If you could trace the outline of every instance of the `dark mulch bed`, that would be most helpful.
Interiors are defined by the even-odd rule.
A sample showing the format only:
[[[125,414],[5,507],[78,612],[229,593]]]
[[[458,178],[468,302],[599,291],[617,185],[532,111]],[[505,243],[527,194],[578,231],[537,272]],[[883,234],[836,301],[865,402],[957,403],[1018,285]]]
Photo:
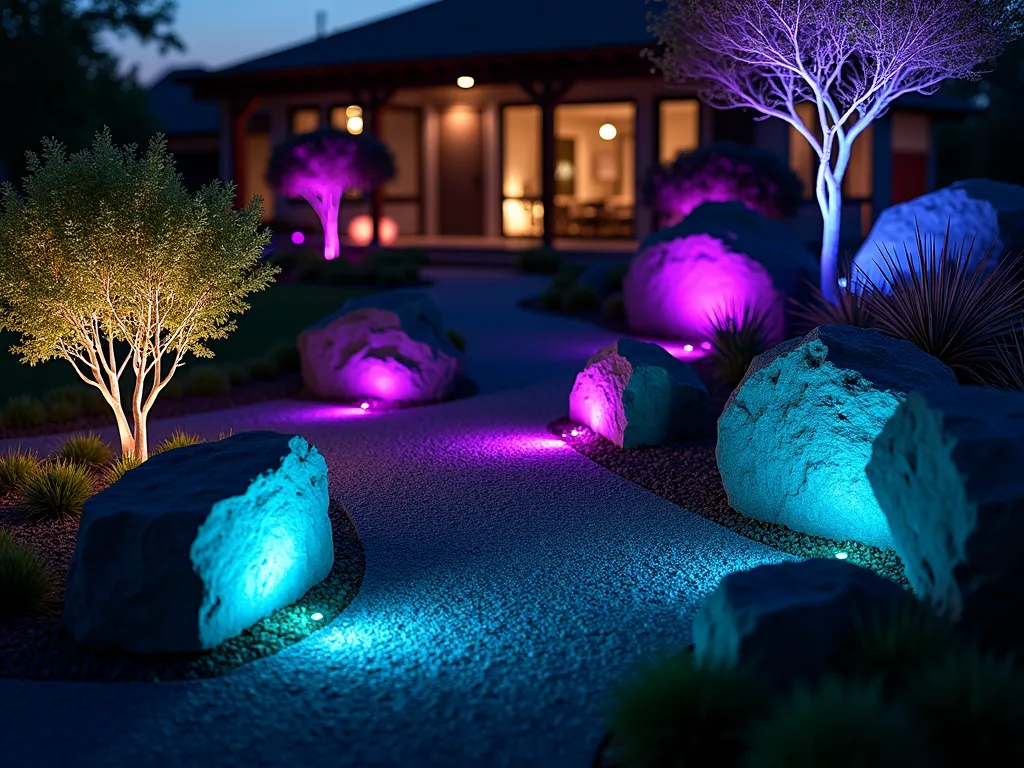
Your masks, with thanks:
[[[329,509],[334,538],[335,562],[329,576],[294,605],[284,608],[205,654],[142,656],[79,647],[60,624],[64,582],[74,549],[78,521],[28,521],[12,497],[0,498],[0,526],[33,547],[47,563],[55,580],[55,589],[37,615],[14,619],[0,617],[0,677],[60,680],[119,681],[173,681],[221,676],[248,662],[272,655],[325,627],[352,602],[358,591],[365,571],[365,554],[356,529],[342,505],[332,498]],[[316,612],[324,614],[318,622],[310,617]]]
[[[849,562],[867,567],[904,586],[908,586],[902,562],[895,553],[851,541],[836,541],[793,531],[785,526],[753,520],[745,517],[730,507],[718,468],[715,453],[717,438],[716,422],[731,392],[712,379],[709,360],[699,359],[691,363],[708,386],[712,399],[708,424],[700,437],[663,446],[641,448],[625,451],[587,429],[580,429],[566,418],[554,422],[548,429],[580,453],[605,468],[690,511],[703,516],[741,535],[787,553],[806,558],[819,557],[832,558],[839,552],[845,552]],[[579,433],[576,437],[570,434],[575,427]]]
[[[233,387],[224,395],[201,397],[192,396],[175,399],[161,398],[155,403],[150,418],[157,419],[182,417],[197,413],[219,410],[279,399],[294,398],[300,394],[302,387],[301,377],[297,374],[291,374],[264,382],[256,382]],[[108,412],[100,415],[84,416],[70,421],[44,424],[37,427],[23,428],[0,428],[0,439],[4,439],[73,432],[110,427],[113,423],[112,413]]]

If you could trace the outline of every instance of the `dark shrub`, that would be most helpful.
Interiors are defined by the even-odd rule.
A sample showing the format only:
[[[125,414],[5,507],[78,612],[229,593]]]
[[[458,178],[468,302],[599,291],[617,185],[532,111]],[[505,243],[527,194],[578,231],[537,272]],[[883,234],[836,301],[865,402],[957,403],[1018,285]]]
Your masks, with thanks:
[[[556,250],[544,247],[520,251],[517,256],[517,267],[520,272],[538,274],[554,274],[561,268],[561,258]]]
[[[719,141],[687,153],[682,153],[671,163],[651,169],[643,187],[643,201],[663,217],[662,226],[672,226],[681,220],[703,203],[736,201],[770,218],[777,219],[795,215],[802,200],[803,183],[777,155],[766,149]]]
[[[29,396],[17,396],[8,400],[4,408],[4,422],[8,427],[19,428],[27,428],[39,426],[46,423],[47,417],[47,410],[44,404],[36,398]]]
[[[737,766],[744,753],[749,729],[755,720],[767,710],[767,694],[749,673],[716,666],[698,664],[690,653],[684,653],[642,668],[634,679],[618,691],[609,718],[612,751],[619,764],[626,768],[654,768],[662,766]]]
[[[297,345],[293,344],[289,344],[280,346],[274,350],[273,356],[280,371],[288,373],[294,373],[299,371],[301,367],[301,361],[299,351]]]
[[[51,590],[52,583],[49,571],[43,559],[29,547],[13,538],[9,532],[0,530],[0,615],[15,617],[30,614],[38,608]]]
[[[277,378],[280,372],[276,359],[272,356],[251,361],[247,364],[246,369],[250,379],[254,381],[269,381]]]
[[[839,303],[833,304],[826,299],[817,285],[811,284],[807,286],[808,302],[799,302],[790,298],[790,313],[800,331],[807,332],[823,325],[844,325],[862,328],[875,328],[875,322],[871,315],[866,291],[857,292],[844,289],[839,290]]]
[[[467,343],[464,335],[455,329],[449,328],[446,333],[451,343],[461,352],[465,352],[466,350]]]
[[[50,423],[59,424],[68,422],[76,419],[81,416],[81,410],[72,401],[66,400],[60,400],[47,405],[47,419]]]
[[[565,301],[566,291],[552,287],[545,291],[538,299],[540,308],[546,311],[561,311]]]
[[[551,286],[554,290],[565,291],[571,287],[585,270],[584,266],[574,265],[563,267],[553,276]]]
[[[6,453],[0,457],[0,493],[13,492],[22,492],[29,479],[40,470],[40,461],[38,455],[35,451],[25,451],[18,449],[8,449]]]
[[[74,464],[89,466],[98,466],[107,464],[113,459],[113,449],[97,434],[91,433],[71,436],[65,440],[55,454],[55,458]]]
[[[186,394],[190,396],[206,397],[224,395],[230,391],[231,385],[229,376],[225,370],[219,367],[208,365],[194,368],[190,371],[186,371],[182,383]]]
[[[95,492],[94,482],[86,469],[82,466],[59,460],[45,464],[41,470],[32,476],[25,485],[23,492],[26,508],[31,517],[58,520],[80,517],[83,505]]]
[[[227,374],[232,387],[241,386],[249,383],[249,374],[246,367],[238,365],[232,365],[227,367]]]
[[[177,376],[166,384],[160,395],[161,399],[169,401],[174,401],[182,399],[185,395],[185,388],[180,376]]]
[[[734,388],[739,384],[755,357],[770,349],[768,316],[749,307],[745,307],[741,313],[729,312],[716,317],[711,323],[712,339],[711,359],[715,378],[723,384]]]
[[[624,299],[622,293],[613,293],[606,298],[602,304],[601,310],[604,318],[610,322],[617,323],[625,321],[625,316]]]
[[[581,313],[596,310],[601,306],[601,297],[596,288],[592,286],[576,284],[565,293],[563,303],[563,310],[569,313]]]

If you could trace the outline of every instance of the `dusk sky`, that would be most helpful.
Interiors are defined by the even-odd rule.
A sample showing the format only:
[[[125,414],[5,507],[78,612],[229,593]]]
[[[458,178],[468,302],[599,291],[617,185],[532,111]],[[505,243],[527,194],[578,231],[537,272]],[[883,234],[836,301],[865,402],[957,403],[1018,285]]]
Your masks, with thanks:
[[[121,56],[126,67],[138,63],[141,80],[147,84],[169,68],[197,65],[214,68],[309,40],[316,35],[315,15],[317,10],[327,11],[327,28],[330,33],[408,8],[426,4],[428,0],[178,0],[178,11],[175,29],[186,46],[186,51],[161,56],[154,46],[141,46],[133,41],[113,39],[110,46]]]

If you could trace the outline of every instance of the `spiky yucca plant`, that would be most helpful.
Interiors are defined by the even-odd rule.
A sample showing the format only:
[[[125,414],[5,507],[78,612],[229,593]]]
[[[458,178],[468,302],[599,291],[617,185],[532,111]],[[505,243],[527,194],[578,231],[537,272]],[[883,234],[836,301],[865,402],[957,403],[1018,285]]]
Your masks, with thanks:
[[[1024,326],[1018,326],[1014,332],[997,345],[997,360],[989,369],[988,379],[992,385],[1001,389],[1024,391]]]
[[[844,325],[862,328],[875,328],[875,322],[870,313],[867,298],[864,291],[852,291],[847,288],[839,290],[837,303],[829,302],[816,284],[808,285],[810,296],[808,302],[799,302],[790,298],[791,315],[808,331],[823,325]]]
[[[715,378],[725,385],[733,388],[739,384],[755,357],[771,349],[771,337],[769,319],[766,313],[746,305],[741,312],[731,311],[720,312],[711,321],[711,357]]]
[[[948,225],[942,242],[923,236],[918,227],[915,254],[905,248],[906,269],[895,254],[883,249],[879,266],[884,285],[876,285],[869,280],[867,298],[869,311],[881,331],[893,337],[904,339],[937,358],[954,370],[963,382],[993,384],[991,370],[999,361],[999,347],[1012,332],[1024,309],[1024,282],[1019,258],[1004,260],[990,271],[986,269],[993,254],[989,249],[979,265],[970,264],[975,243],[952,242]]]

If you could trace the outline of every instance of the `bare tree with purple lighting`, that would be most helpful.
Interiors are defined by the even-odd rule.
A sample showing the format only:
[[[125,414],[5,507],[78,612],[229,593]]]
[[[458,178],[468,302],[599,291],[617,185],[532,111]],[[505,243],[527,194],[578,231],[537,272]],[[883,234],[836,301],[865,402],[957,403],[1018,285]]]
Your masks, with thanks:
[[[719,109],[748,108],[760,113],[760,119],[777,118],[791,125],[811,146],[819,161],[815,189],[824,224],[821,258],[821,290],[833,304],[839,298],[838,262],[843,182],[855,140],[899,98],[909,93],[934,94],[945,79],[977,79],[980,67],[994,59],[1019,29],[1019,0],[647,0],[662,6],[649,15],[650,29],[659,42],[659,50],[647,53],[671,83],[696,83],[704,103]],[[814,119],[805,123],[796,108],[805,102],[814,105]]]
[[[295,198],[302,197],[311,205],[319,218],[324,231],[324,257],[329,260],[337,258],[340,253],[338,226],[338,216],[341,200],[346,190],[353,188],[368,192],[392,179],[395,174],[394,160],[386,145],[370,134],[364,133],[356,135],[334,130],[322,130],[312,133],[297,135],[275,149],[269,165],[268,180],[281,195]]]

